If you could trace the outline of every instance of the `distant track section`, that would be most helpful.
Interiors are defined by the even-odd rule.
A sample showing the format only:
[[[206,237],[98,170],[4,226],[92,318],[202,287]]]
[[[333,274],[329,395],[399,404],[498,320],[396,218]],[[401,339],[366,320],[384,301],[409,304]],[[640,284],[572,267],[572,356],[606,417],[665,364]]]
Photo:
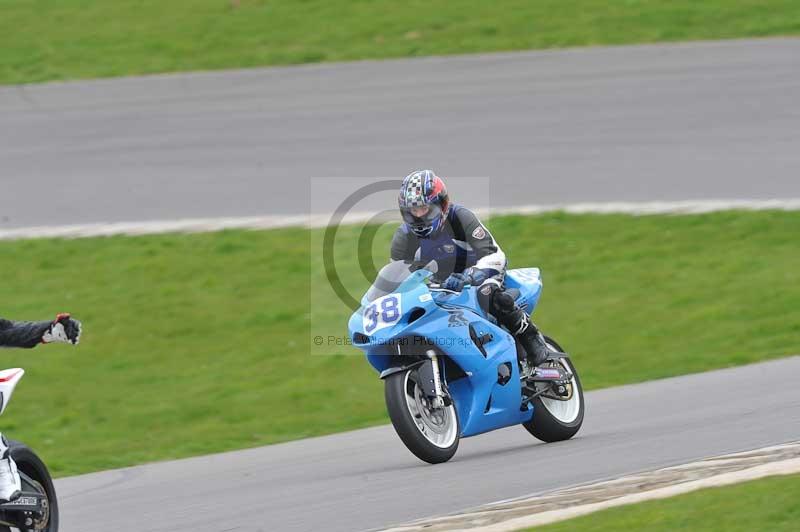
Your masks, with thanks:
[[[337,206],[351,189],[338,180],[353,178],[399,179],[418,167],[431,167],[446,179],[453,201],[474,207],[503,207],[621,201],[800,198],[800,113],[796,113],[800,82],[800,38],[774,38],[726,41],[587,48],[312,65],[0,87],[0,229],[155,220],[174,220],[323,213],[334,207],[309,210],[312,178],[336,178],[322,193],[328,205]],[[359,210],[390,208],[396,194],[387,194]],[[488,186],[472,187],[469,177],[486,177]]]
[[[210,232],[227,229],[267,229],[292,226],[325,227],[330,221],[331,215],[287,216],[266,215],[262,216],[113,223],[34,227],[5,230],[0,230],[0,240],[40,238],[79,238],[121,235],[129,236],[168,233],[195,233]],[[730,210],[800,210],[800,198],[787,200],[708,200],[698,201],[582,203],[559,205],[532,205],[492,209],[475,209],[484,217],[515,214],[529,215],[560,211],[575,214],[621,214],[640,215],[663,214],[694,214]],[[342,223],[358,223],[373,220],[377,213],[359,212],[346,215]]]

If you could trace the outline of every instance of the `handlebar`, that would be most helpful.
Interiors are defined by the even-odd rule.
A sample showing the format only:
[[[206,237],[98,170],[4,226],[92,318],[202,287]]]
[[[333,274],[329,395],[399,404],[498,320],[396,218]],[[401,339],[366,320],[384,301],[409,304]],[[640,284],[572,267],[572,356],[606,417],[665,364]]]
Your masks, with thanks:
[[[462,292],[448,289],[444,288],[440,283],[429,283],[428,288],[432,291],[445,292],[455,294],[459,294]],[[465,284],[464,287],[465,288],[471,287],[473,285]]]

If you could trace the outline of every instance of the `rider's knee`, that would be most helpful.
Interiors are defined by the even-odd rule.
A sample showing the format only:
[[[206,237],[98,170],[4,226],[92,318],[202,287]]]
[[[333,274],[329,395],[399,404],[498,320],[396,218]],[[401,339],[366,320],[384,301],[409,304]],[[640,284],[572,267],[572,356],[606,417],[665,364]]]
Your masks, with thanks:
[[[487,312],[492,313],[494,309],[493,304],[494,295],[499,288],[499,284],[489,281],[482,284],[478,290],[478,301],[483,310]]]

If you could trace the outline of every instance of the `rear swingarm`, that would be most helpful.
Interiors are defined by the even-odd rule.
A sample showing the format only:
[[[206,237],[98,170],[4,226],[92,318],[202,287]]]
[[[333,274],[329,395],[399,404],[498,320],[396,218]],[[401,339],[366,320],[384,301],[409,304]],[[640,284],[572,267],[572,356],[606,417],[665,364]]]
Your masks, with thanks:
[[[534,368],[534,373],[520,378],[523,395],[522,404],[524,406],[530,401],[539,396],[544,396],[558,400],[569,400],[572,395],[569,385],[573,377],[573,375],[559,364],[553,364],[546,367],[538,367]],[[552,353],[548,358],[547,362],[556,362],[561,358],[565,358],[569,356],[563,353]],[[548,386],[537,389],[535,383],[547,384]]]
[[[21,530],[39,530],[36,525],[42,525],[42,519],[49,515],[49,502],[42,487],[38,483],[23,472],[19,471],[22,487],[22,492],[19,498],[11,502],[0,505],[0,524],[17,528]]]

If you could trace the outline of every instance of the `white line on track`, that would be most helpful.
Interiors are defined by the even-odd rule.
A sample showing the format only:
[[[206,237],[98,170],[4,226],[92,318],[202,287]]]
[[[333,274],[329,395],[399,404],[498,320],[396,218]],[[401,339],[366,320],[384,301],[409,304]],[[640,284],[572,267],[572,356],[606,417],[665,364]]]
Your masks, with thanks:
[[[530,527],[539,526],[577,517],[605,509],[651,500],[671,497],[705,488],[719,487],[766,477],[800,473],[800,441],[740,453],[730,454],[681,465],[532,496],[491,504],[472,511],[443,517],[420,520],[405,526],[389,529],[384,532],[436,532],[440,531],[511,532]]]
[[[274,215],[243,217],[206,218],[157,221],[126,222],[55,226],[30,227],[0,230],[0,240],[9,240],[39,238],[79,238],[122,235],[130,236],[169,233],[200,233],[231,229],[267,229],[296,226],[305,227],[324,227],[330,224],[331,214],[321,215]],[[789,211],[800,210],[800,198],[775,200],[695,200],[660,202],[577,203],[548,205],[533,205],[499,208],[480,208],[475,211],[482,217],[513,214],[538,214],[561,211],[572,214],[618,214],[641,215],[666,214],[695,214],[731,210],[780,210]],[[343,217],[342,223],[362,223],[373,218],[376,213],[352,212]]]

